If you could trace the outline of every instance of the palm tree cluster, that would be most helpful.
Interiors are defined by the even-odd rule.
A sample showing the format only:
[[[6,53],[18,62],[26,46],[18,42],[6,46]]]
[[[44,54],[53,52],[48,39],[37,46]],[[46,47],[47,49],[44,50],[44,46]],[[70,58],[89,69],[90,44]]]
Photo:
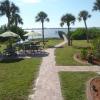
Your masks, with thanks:
[[[70,25],[75,23],[76,19],[75,16],[69,13],[66,14],[61,17],[61,24],[60,22],[61,27],[63,27],[65,23],[67,25],[68,29],[68,44],[69,46],[72,45],[70,29],[71,29]],[[91,16],[88,11],[84,10],[80,11],[80,12],[78,16],[78,20],[80,21],[84,20],[83,21],[85,25],[85,27],[87,34],[86,32],[87,42],[89,42],[89,37],[87,25],[87,22],[86,22],[88,18],[92,17]],[[36,17],[36,22],[41,22],[42,24],[42,29],[43,41],[43,45],[44,43],[44,21],[49,21],[48,15],[44,12],[42,11],[38,13]],[[96,2],[94,4],[93,10],[99,10],[100,12],[100,0],[96,0]]]
[[[0,16],[4,16],[5,15],[7,17],[8,21],[7,27],[9,30],[10,26],[16,26],[17,28],[18,24],[23,24],[23,21],[19,14],[20,12],[19,8],[12,2],[8,1],[10,0],[7,0],[0,2]],[[73,17],[75,16],[69,13],[66,14],[61,17],[61,21],[60,25],[63,26],[65,25],[63,24],[66,24],[68,28],[68,45],[71,45],[71,38],[70,29],[71,29],[70,25],[75,23],[76,19],[77,18]],[[42,24],[42,29],[43,43],[45,46],[44,35],[44,22],[46,21],[48,22],[49,20],[48,15],[44,12],[42,11],[38,13],[35,19],[36,19],[36,22],[41,22]],[[81,10],[78,16],[78,20],[80,21],[83,20],[84,22],[86,31],[88,31],[87,29],[88,29],[87,26],[87,22],[86,24],[87,19],[91,17],[91,16],[88,11],[84,10],[82,12]],[[93,10],[96,10],[94,11],[99,10],[100,12],[100,0],[96,0],[95,4],[94,2]],[[87,32],[86,37],[87,35],[87,42],[89,42],[88,32]]]
[[[22,18],[21,18],[19,14],[20,12],[19,8],[12,2],[8,1],[10,0],[7,0],[0,2],[0,16],[4,16],[5,15],[7,17],[8,21],[7,27],[9,30],[11,26],[14,25],[17,27],[18,24],[23,24]]]
[[[71,39],[70,29],[70,25],[75,23],[75,19],[74,15],[70,14],[65,14],[65,15],[61,17],[61,21],[60,25],[63,26],[65,24],[67,24],[68,30],[68,45],[70,46],[71,45],[70,40],[71,42],[70,38]],[[87,38],[87,42],[89,42],[89,38],[88,34],[89,36],[88,32],[87,23],[86,24],[87,19],[91,17],[91,16],[88,11],[84,10],[80,11],[80,12],[78,16],[78,20],[81,21],[83,20],[85,25],[85,28],[87,32],[86,36]],[[96,2],[95,2],[93,7],[93,11],[98,11],[96,10],[100,11],[100,0],[96,0]]]
[[[61,21],[60,25],[63,26],[65,24],[67,24],[68,30],[68,44],[69,46],[72,45],[71,41],[71,37],[70,30],[70,28],[71,30],[70,25],[75,23],[76,19],[74,15],[70,14],[66,14],[61,17]],[[85,29],[87,30],[87,24],[86,23],[87,19],[91,17],[91,16],[88,12],[88,11],[83,10],[82,12],[81,10],[78,16],[78,20],[80,21],[83,20],[85,25]],[[88,31],[86,35],[87,37],[87,41],[89,41],[88,35]]]

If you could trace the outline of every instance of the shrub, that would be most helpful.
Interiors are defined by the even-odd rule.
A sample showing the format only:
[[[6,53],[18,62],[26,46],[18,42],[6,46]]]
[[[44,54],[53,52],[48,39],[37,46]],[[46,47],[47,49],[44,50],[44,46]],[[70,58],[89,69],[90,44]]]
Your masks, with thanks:
[[[98,28],[91,28],[89,29],[88,30],[89,34],[90,32],[90,38],[94,39],[94,38],[98,37],[98,36],[100,33],[100,29]]]
[[[93,57],[94,59],[93,53],[88,53],[87,58],[87,59],[89,63],[93,63]]]
[[[81,58],[83,59],[87,59],[87,53],[88,55],[87,49],[82,49],[81,52]]]
[[[11,26],[10,29],[11,31],[18,34],[21,38],[22,39],[24,40],[24,36],[22,36],[26,33],[21,27]]]
[[[72,38],[76,40],[85,40],[86,38],[86,30],[83,28],[79,28],[77,29],[73,32],[72,33]]]
[[[98,36],[100,33],[100,29],[98,28],[89,28],[86,32],[86,29],[84,28],[79,28],[75,30],[72,34],[72,38],[76,40],[85,40],[86,39],[86,35],[88,31],[88,37],[91,39],[98,37]]]
[[[98,59],[100,59],[100,35],[99,37],[93,40],[93,50],[94,56]]]

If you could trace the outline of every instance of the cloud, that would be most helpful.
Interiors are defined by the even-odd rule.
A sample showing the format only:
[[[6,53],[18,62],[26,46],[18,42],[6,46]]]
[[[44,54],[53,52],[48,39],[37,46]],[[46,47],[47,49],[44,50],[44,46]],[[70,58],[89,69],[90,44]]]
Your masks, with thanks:
[[[21,0],[22,2],[27,3],[38,3],[42,0]]]

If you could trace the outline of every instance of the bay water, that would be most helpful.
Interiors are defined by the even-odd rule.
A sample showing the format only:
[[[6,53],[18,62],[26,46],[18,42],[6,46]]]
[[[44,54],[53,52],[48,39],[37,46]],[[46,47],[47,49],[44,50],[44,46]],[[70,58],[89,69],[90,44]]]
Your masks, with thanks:
[[[66,28],[45,28],[44,31],[44,37],[47,38],[59,38],[58,31],[62,31],[66,33],[67,34],[68,33],[68,29]],[[35,28],[29,31],[31,31],[38,32],[36,33],[41,33],[41,36],[31,37],[28,38],[42,38],[42,29],[35,29]],[[72,28],[71,31],[74,31],[76,29]]]

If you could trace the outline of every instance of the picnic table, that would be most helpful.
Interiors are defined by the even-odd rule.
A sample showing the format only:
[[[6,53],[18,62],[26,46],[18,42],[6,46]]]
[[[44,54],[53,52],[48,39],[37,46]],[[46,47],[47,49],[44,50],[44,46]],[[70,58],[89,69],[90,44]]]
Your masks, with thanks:
[[[43,50],[43,46],[42,46],[40,41],[31,41],[33,42],[29,42],[18,44],[16,46],[17,50],[19,53],[17,54],[25,54],[23,55],[27,54],[30,54],[35,53],[33,54],[38,53],[39,53]]]

